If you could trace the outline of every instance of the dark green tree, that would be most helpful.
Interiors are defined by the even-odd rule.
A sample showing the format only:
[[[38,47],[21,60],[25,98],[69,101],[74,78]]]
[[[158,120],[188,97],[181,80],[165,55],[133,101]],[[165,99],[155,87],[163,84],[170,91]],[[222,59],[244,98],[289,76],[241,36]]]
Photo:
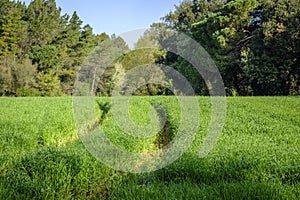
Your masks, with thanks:
[[[61,15],[61,9],[57,8],[55,0],[33,0],[29,5],[26,14],[26,20],[28,23],[28,41],[31,46],[42,46],[51,43],[55,37],[60,31]]]
[[[171,12],[164,17],[162,18],[167,25],[171,28],[177,31],[188,33],[190,30],[192,24],[204,18],[209,15],[210,15],[211,12],[214,12],[221,8],[225,1],[223,0],[214,0],[210,1],[204,0],[184,0],[184,1],[177,6],[176,4],[175,9],[175,11]]]
[[[255,38],[251,45],[244,53],[244,61],[242,66],[250,81],[255,95],[297,95],[300,93],[299,88],[300,83],[299,80],[300,72],[299,68],[300,42],[300,9],[298,5],[299,1],[295,0],[279,0],[273,1],[268,0],[260,2],[263,13],[262,17],[263,21],[262,27],[254,32]]]
[[[43,96],[53,96],[61,94],[60,86],[59,73],[61,69],[61,64],[60,60],[58,56],[58,51],[56,47],[52,45],[46,45],[42,47],[37,46],[33,46],[31,52],[30,57],[32,61],[37,67],[38,74],[37,78],[38,82],[38,87],[40,91]]]
[[[251,20],[251,16],[247,16],[249,12],[254,10],[259,4],[256,0],[234,0],[227,3],[216,13],[211,13],[211,15],[204,19],[194,24],[193,23],[192,35],[208,52],[212,57],[219,68],[223,78],[228,94],[235,94],[246,95],[251,93],[251,89],[247,87],[249,86],[245,74],[240,65],[241,52],[251,41],[251,36],[249,32],[249,23]]]
[[[24,5],[19,2],[18,3],[12,2],[8,0],[1,0],[0,3],[0,58],[7,55],[14,55],[18,56],[21,52],[19,44],[25,39],[22,36],[23,27],[25,26],[23,21],[22,21]]]

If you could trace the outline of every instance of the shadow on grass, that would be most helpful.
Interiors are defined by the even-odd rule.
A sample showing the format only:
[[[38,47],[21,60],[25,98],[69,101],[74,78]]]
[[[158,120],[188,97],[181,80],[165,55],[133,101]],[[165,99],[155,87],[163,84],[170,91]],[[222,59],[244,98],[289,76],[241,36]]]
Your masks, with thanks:
[[[87,199],[180,199],[279,199],[298,199],[300,191],[297,192],[297,186],[293,191],[292,186],[282,184],[283,180],[279,177],[272,177],[272,173],[268,176],[264,174],[266,169],[259,169],[261,162],[248,159],[240,160],[228,157],[224,157],[220,159],[210,157],[206,159],[198,159],[191,155],[187,154],[179,160],[165,168],[151,173],[143,174],[129,174],[119,173],[104,167],[92,158],[77,152],[73,152],[67,149],[46,148],[27,156],[13,164],[13,168],[8,172],[7,176],[1,178],[5,186],[10,199],[69,199],[81,197]],[[293,184],[299,183],[299,180]]]
[[[65,151],[53,148],[48,148],[41,150],[34,154],[30,154],[18,161],[14,162],[12,171],[10,170],[4,181],[10,197],[13,199],[26,199],[35,198],[39,199],[46,198],[52,199],[64,197],[67,198],[71,196],[76,183],[77,176],[82,169],[83,159],[78,155]]]
[[[5,188],[5,192],[2,196],[2,198],[9,199],[106,199],[107,193],[107,189],[106,184],[110,185],[111,178],[116,173],[112,170],[104,166],[82,149],[82,145],[78,142],[77,144],[69,144],[75,146],[76,150],[72,149],[74,147],[60,148],[44,148],[33,154],[29,154],[25,157],[13,163],[12,167],[4,177],[0,177],[2,183],[2,187]]]
[[[161,170],[145,174],[127,174],[116,172],[105,167],[93,158],[82,154],[76,147],[76,151],[70,151],[66,148],[44,148],[19,160],[15,161],[11,169],[7,170],[4,177],[0,177],[2,187],[5,187],[7,198],[16,199],[70,199],[80,197],[84,199],[195,199],[300,199],[300,167],[295,166],[283,168],[278,165],[272,168],[272,163],[265,163],[250,156],[246,156],[242,158],[226,155],[221,157],[217,155],[208,157],[201,159],[192,154],[187,154],[171,165]],[[158,137],[158,144],[161,149],[172,139],[171,125],[167,121],[161,136]],[[102,112],[100,119],[100,124],[110,109],[110,104],[106,102],[102,103],[97,103]],[[69,147],[75,144],[68,144]],[[163,116],[163,112],[159,115]]]
[[[146,174],[134,175],[129,175],[127,180],[122,183],[124,184],[111,195],[123,199],[125,199],[134,194],[139,194],[142,196],[149,196],[153,197],[144,199],[204,199],[293,199],[299,199],[300,195],[300,179],[295,180],[298,176],[294,169],[292,176],[290,173],[289,182],[293,184],[285,184],[287,177],[284,179],[274,171],[270,171],[263,163],[250,157],[241,160],[231,157],[199,159],[192,155],[187,154],[171,165],[158,171]],[[292,168],[284,173],[287,174]]]

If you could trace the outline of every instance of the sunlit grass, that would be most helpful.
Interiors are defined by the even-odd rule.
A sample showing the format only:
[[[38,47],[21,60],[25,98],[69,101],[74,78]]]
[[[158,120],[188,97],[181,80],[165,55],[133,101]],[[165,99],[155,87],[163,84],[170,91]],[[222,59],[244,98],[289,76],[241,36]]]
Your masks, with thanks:
[[[289,97],[251,97],[227,98],[228,107],[225,127],[216,145],[207,157],[202,159],[198,157],[200,148],[208,128],[210,117],[210,102],[208,97],[199,97],[201,123],[195,139],[188,151],[179,159],[168,167],[154,172],[141,174],[133,174],[116,171],[105,166],[99,162],[88,153],[79,139],[74,123],[72,111],[72,98],[0,98],[0,199],[175,199],[300,199],[300,99]],[[166,108],[170,134],[175,134],[180,120],[180,111],[176,97],[134,97],[129,110],[130,115],[138,125],[147,125],[150,120],[149,115],[150,105],[159,104]],[[129,136],[120,129],[114,121],[112,114],[109,110],[101,125],[112,142],[127,151],[140,152],[150,152],[162,147],[157,144],[157,135],[147,138],[136,138]],[[110,102],[110,98],[98,98],[99,102]]]

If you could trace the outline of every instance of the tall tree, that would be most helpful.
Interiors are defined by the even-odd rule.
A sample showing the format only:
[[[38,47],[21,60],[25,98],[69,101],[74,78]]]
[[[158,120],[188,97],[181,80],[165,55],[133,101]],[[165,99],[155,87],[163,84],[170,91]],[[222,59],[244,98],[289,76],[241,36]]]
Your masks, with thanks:
[[[52,45],[46,45],[42,47],[38,46],[33,46],[31,51],[30,58],[31,58],[33,63],[37,66],[38,74],[38,78],[37,76],[38,81],[39,87],[38,87],[41,92],[42,95],[46,96],[50,96],[57,95],[61,93],[61,91],[59,87],[60,82],[59,77],[59,73],[61,69],[61,64],[60,60],[58,56],[58,51],[56,47]]]
[[[103,34],[96,36],[93,33],[92,27],[88,25],[83,26],[82,22],[75,11],[71,17],[66,14],[61,16],[61,9],[57,7],[55,0],[32,0],[27,8],[25,4],[18,1],[0,0],[0,70],[2,73],[0,79],[0,94],[31,95],[29,94],[38,95],[37,89],[41,95],[56,95],[61,94],[61,90],[65,94],[72,94],[72,90],[77,72],[83,60],[98,43],[106,39],[107,35]]]
[[[23,6],[20,2],[18,3],[12,2],[8,0],[1,0],[0,3],[0,58],[7,55],[16,55],[21,53],[18,43],[25,39],[21,37],[22,29],[24,25],[24,24],[22,20],[22,11],[24,4]]]
[[[229,94],[232,93],[238,93],[242,95],[247,95],[250,91],[244,72],[240,66],[241,49],[245,48],[251,40],[251,36],[249,34],[249,23],[251,20],[251,16],[248,16],[248,13],[254,10],[260,3],[255,0],[234,0],[226,3],[223,8],[216,13],[213,13],[205,19],[193,24],[193,37],[204,46],[204,48],[208,51],[215,61],[221,73]]]
[[[27,10],[26,17],[26,22],[27,20],[29,25],[28,30],[29,44],[32,46],[42,46],[51,43],[54,38],[60,31],[59,29],[61,20],[61,9],[57,8],[55,0],[33,0],[29,5]]]
[[[75,80],[76,74],[82,61],[84,56],[82,52],[84,51],[84,47],[80,40],[82,35],[81,30],[82,22],[76,12],[74,12],[71,18],[64,16],[65,23],[60,32],[57,36],[53,42],[58,47],[59,51],[59,56],[62,61],[62,65],[61,70],[59,73],[59,77],[62,84],[61,85],[64,92],[71,95],[73,85]]]
[[[214,0],[210,1],[206,0],[184,0],[184,1],[177,6],[177,4],[175,7],[175,11],[171,12],[164,17],[162,18],[167,25],[171,28],[177,31],[179,31],[187,33],[189,32],[192,24],[204,18],[210,14],[212,12],[214,12],[221,8],[225,1],[223,0]]]
[[[244,58],[243,68],[246,72],[249,79],[255,95],[296,95],[300,93],[300,72],[299,67],[300,61],[299,57],[300,51],[300,15],[299,0],[279,0],[273,1],[267,0],[261,2],[263,24],[261,28],[256,30],[254,34],[255,39],[250,47],[245,51]]]

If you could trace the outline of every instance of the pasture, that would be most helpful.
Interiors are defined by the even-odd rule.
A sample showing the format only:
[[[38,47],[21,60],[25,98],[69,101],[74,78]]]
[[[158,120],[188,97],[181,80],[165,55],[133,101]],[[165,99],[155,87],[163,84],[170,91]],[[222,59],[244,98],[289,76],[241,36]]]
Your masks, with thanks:
[[[223,131],[212,151],[205,158],[198,158],[199,150],[207,131],[209,123],[211,110],[209,97],[197,97],[200,107],[200,124],[193,142],[188,150],[183,156],[167,167],[153,172],[136,174],[119,171],[110,168],[95,159],[86,149],[79,138],[74,122],[72,110],[72,98],[68,97],[46,98],[0,98],[0,199],[177,199],[300,199],[300,97],[227,97],[227,116]],[[101,105],[109,105],[111,98],[97,98],[97,108],[101,125],[112,142],[127,151],[136,152],[151,152],[164,147],[172,140],[176,133],[180,111],[175,97],[133,97],[129,109],[130,115],[135,123],[146,126],[150,119],[148,114],[151,103],[157,103],[166,107],[168,119],[165,129],[147,139],[130,137],[117,127],[109,108]]]

